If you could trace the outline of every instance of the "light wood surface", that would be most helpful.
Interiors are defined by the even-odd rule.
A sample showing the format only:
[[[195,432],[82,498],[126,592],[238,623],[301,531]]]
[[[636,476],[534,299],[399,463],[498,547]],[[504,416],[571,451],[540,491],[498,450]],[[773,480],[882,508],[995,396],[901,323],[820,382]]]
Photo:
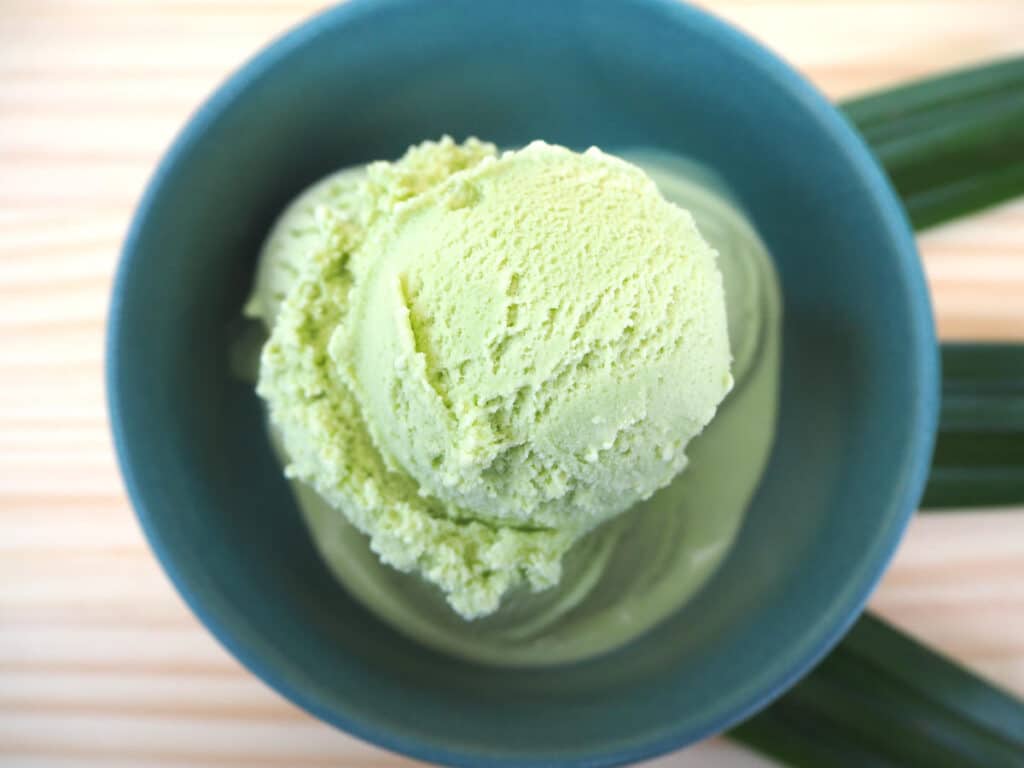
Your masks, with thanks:
[[[224,75],[267,41],[312,12],[321,3],[241,0],[86,1],[4,0],[0,4],[0,766],[49,766],[398,766],[410,763],[333,731],[290,705],[241,668],[188,613],[149,553],[126,500],[111,450],[102,387],[103,329],[110,281],[129,214],[155,161],[186,117]],[[833,98],[999,54],[1024,52],[1024,3],[1019,1],[785,2],[739,0],[706,4],[785,55]],[[875,610],[1013,691],[1024,694],[1024,513],[1023,509],[1002,514],[918,518],[871,605]],[[1024,339],[1024,201],[926,235],[920,239],[943,337]],[[752,766],[766,764],[721,740],[656,761],[657,766]]]

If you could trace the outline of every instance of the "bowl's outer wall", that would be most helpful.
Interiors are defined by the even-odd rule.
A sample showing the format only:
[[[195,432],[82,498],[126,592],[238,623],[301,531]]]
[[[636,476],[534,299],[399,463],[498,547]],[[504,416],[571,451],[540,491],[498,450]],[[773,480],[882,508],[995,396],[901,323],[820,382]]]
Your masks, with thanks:
[[[183,131],[151,183],[129,235],[112,305],[108,372],[112,421],[128,489],[153,546],[190,605],[232,651],[274,686],[315,713],[367,739],[425,759],[466,764],[608,764],[655,754],[720,730],[777,694],[826,650],[858,613],[889,557],[922,488],[934,430],[936,366],[930,311],[914,245],[899,205],[863,146],[821,97],[775,58],[718,21],[669,1],[518,3],[359,0],[320,16],[260,55],[221,89]],[[656,146],[694,156],[727,177],[776,258],[785,294],[784,363],[780,428],[769,470],[732,554],[702,595],[670,622],[609,658],[555,670],[515,671],[476,667],[429,652],[393,633],[351,600],[319,563],[265,439],[259,404],[249,385],[231,376],[228,354],[258,248],[275,214],[303,186],[339,166],[400,154],[408,144],[446,133],[517,145],[537,137],[575,147]]]

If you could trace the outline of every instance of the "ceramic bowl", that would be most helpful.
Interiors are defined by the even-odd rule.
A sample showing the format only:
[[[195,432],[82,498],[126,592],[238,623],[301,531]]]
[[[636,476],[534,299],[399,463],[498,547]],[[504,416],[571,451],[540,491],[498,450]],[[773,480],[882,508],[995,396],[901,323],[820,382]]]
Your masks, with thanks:
[[[857,617],[892,554],[922,489],[932,448],[937,402],[937,357],[927,293],[911,230],[890,186],[860,139],[826,99],[782,61],[741,33],[696,9],[668,0],[527,2],[355,0],[316,17],[272,43],[223,84],[188,122],[160,164],[133,218],[109,311],[108,378],[111,421],[126,486],[155,553],[197,616],[253,672],[301,707],[360,738],[411,756],[457,766],[603,766],[651,757],[721,731],[770,702],[813,666]],[[686,154],[714,168],[730,185],[773,253],[784,292],[783,366],[779,431],[770,464],[733,550],[709,584],[678,614],[629,646],[593,661],[535,671],[478,666],[426,650],[382,624],[345,593],[318,558],[266,439],[260,403],[249,385],[232,375],[229,354],[259,247],[275,216],[299,190],[334,168],[400,154],[410,144],[447,133],[515,147],[537,137],[578,148],[648,146]]]

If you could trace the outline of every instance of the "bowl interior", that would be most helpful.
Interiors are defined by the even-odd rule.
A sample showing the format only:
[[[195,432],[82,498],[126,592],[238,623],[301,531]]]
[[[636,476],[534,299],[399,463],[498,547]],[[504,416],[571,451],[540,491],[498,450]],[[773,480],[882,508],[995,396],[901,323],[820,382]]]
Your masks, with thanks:
[[[750,41],[700,12],[668,1],[501,3],[357,0],[311,21],[262,54],[219,90],[179,137],[145,195],[127,242],[111,313],[109,375],[112,421],[128,488],[154,547],[193,609],[246,664],[301,705],[358,735],[414,755],[445,762],[579,761],[594,765],[654,754],[720,730],[776,694],[821,655],[855,616],[883,567],[921,490],[933,427],[936,365],[927,299],[911,236],[885,181],[840,118],[798,76]],[[518,146],[535,137],[575,147],[653,146],[682,152],[712,166],[732,185],[774,254],[785,293],[784,367],[778,440],[768,471],[734,549],[710,585],[682,612],[628,648],[591,662],[543,671],[513,671],[470,665],[426,650],[396,634],[351,600],[319,562],[265,438],[260,406],[250,386],[232,376],[228,354],[261,241],[276,213],[305,185],[339,166],[400,154],[408,144],[445,133]]]

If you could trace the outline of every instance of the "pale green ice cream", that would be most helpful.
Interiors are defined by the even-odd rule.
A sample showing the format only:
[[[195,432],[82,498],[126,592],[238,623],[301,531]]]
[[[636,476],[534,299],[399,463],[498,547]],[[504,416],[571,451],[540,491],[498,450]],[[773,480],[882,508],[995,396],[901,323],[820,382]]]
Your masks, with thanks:
[[[559,583],[564,555],[587,533],[666,486],[686,465],[686,446],[708,423],[732,385],[725,302],[715,253],[698,231],[691,214],[664,199],[651,179],[636,167],[592,149],[582,154],[537,142],[519,151],[499,153],[493,146],[471,140],[460,146],[448,140],[414,147],[403,159],[337,175],[306,192],[283,214],[267,242],[249,312],[263,318],[272,334],[262,353],[258,388],[288,458],[287,474],[306,484],[366,536],[380,560],[402,571],[414,571],[439,588],[464,619],[490,615],[516,586],[542,590]]]

